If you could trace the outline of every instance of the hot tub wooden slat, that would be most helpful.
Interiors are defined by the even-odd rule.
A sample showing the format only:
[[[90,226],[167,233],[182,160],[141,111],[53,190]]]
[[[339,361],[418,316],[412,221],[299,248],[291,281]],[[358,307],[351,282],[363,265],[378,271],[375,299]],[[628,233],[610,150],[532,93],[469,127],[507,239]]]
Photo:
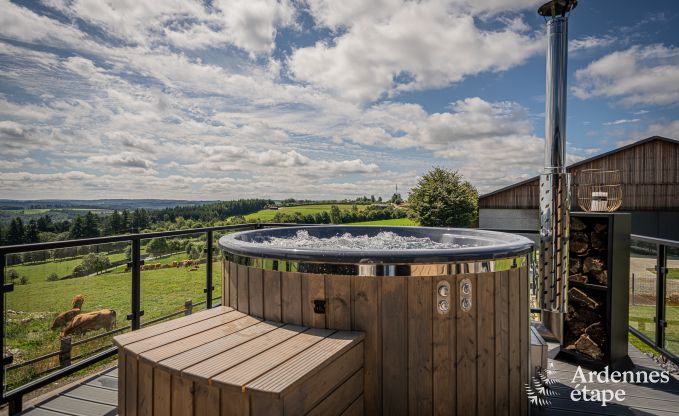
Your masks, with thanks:
[[[191,325],[169,330],[163,333],[135,342],[126,344],[126,351],[139,355],[144,352],[167,344],[173,341],[180,340],[205,331],[215,328],[244,317],[246,315],[237,311],[233,311],[198,322]]]
[[[518,269],[511,269],[509,272],[509,356],[509,403],[510,415],[516,415],[520,414],[520,401],[521,393],[520,389],[525,389],[521,380],[521,371],[520,330],[520,324],[521,308],[519,303],[520,299],[520,284],[519,280],[520,274]]]
[[[379,315],[380,311],[380,291],[378,277],[365,276],[360,279],[352,279],[351,283],[352,329],[365,332],[364,349],[364,389],[366,409],[366,414],[377,415],[381,414],[382,404],[382,349],[381,345],[382,341]]]
[[[141,361],[158,362],[205,344],[217,339],[222,338],[251,326],[261,323],[261,320],[250,316],[244,315],[244,316],[228,323],[190,336],[141,353],[139,357]]]
[[[139,385],[138,388],[138,399],[137,408],[139,416],[151,416],[153,411],[153,369],[150,364],[138,363],[138,369],[139,373],[138,380]]]
[[[381,279],[381,310],[382,346],[382,361],[389,364],[382,367],[382,409],[384,414],[391,415],[397,415],[408,414],[408,381],[406,376],[408,368],[407,357],[408,340],[407,331],[408,327],[406,307],[407,303],[407,285],[408,279],[404,277],[391,276],[387,279]]]
[[[244,313],[249,314],[249,270],[250,268],[244,265],[237,265],[237,300],[238,310]]]
[[[347,332],[337,332],[329,335],[325,338],[263,375],[247,383],[247,390],[265,394],[280,395],[283,391],[303,382],[310,377],[316,377],[315,372],[320,365],[333,358],[338,354],[342,354],[363,340],[363,334]]]
[[[277,271],[265,270],[263,275],[264,303],[264,318],[268,320],[277,321],[282,321],[281,306],[281,273]]]
[[[229,283],[228,287],[229,289],[228,304],[232,307],[238,309],[238,278],[237,280],[238,272],[238,266],[234,263],[229,263]],[[226,297],[224,301],[226,303]]]
[[[408,396],[409,414],[414,415],[418,414],[431,415],[433,410],[432,393],[432,383],[433,353],[431,341],[433,334],[432,330],[433,320],[431,305],[435,301],[434,292],[432,288],[432,278],[428,276],[413,276],[408,279],[408,297],[407,301],[408,327]]]
[[[495,415],[508,415],[509,389],[509,313],[509,275],[508,271],[496,272],[494,279],[495,325],[496,336],[495,342]]]
[[[171,400],[171,416],[193,416],[193,409],[194,405],[193,400],[193,382],[183,377],[172,375],[171,378],[172,393]]]
[[[211,383],[222,388],[234,388],[241,390],[245,385],[322,340],[335,331],[325,329],[311,328],[304,331],[299,331],[299,333],[283,342],[277,344],[267,343],[259,354],[253,355],[235,365],[229,365],[226,370],[217,374],[209,376]],[[245,348],[257,341],[254,341],[245,345]]]
[[[314,312],[314,300],[325,300],[325,287],[324,278],[322,275],[314,274],[302,274],[302,319],[303,325],[311,327],[324,328],[326,327],[326,315],[324,314]]]
[[[438,306],[435,301],[431,306],[433,318],[433,378],[432,393],[435,415],[454,415],[456,399],[456,379],[455,375],[456,349],[456,309],[452,301],[458,299],[457,286],[453,277],[449,276],[443,276],[433,279],[434,289],[442,279],[450,284],[450,291],[449,296],[451,300],[450,314],[438,314]]]
[[[256,317],[263,318],[264,316],[263,293],[263,271],[260,269],[250,268],[248,275],[248,284],[249,314]]]
[[[528,295],[529,291],[528,268],[518,269],[520,282],[520,297],[519,301],[520,315],[520,330],[519,337],[521,344],[520,351],[530,350],[529,310],[530,308]],[[527,393],[525,388],[520,388],[521,398],[521,403],[520,414],[524,415],[528,413],[528,402]],[[530,376],[529,373],[529,359],[521,359],[521,370],[520,380],[528,380]]]
[[[302,325],[302,294],[301,275],[298,273],[281,273],[281,289],[282,311],[282,321],[288,323],[299,325]]]
[[[327,327],[340,330],[351,330],[351,280],[350,276],[325,276],[325,288],[327,301],[326,314]]]
[[[263,352],[271,349],[273,345],[280,344],[304,332],[308,328],[297,326],[286,325],[253,339],[249,339],[245,342],[228,350],[223,350],[218,354],[211,357],[203,355],[204,360],[192,366],[182,370],[182,375],[190,379],[201,380],[209,379]]]
[[[494,362],[495,350],[494,311],[494,284],[493,273],[483,273],[478,275],[477,280],[478,303],[477,324],[477,371],[478,375],[477,382],[477,407],[479,415],[493,416],[495,412],[494,404],[495,390],[495,366]]]
[[[180,353],[157,363],[161,367],[172,373],[179,373],[183,370],[208,359],[209,358],[236,347],[258,337],[271,332],[283,325],[282,323],[260,322],[260,323],[238,331],[234,336],[228,336],[204,343],[204,344]]]
[[[181,319],[173,320],[157,324],[147,328],[144,328],[144,332],[138,331],[129,332],[115,337],[113,338],[113,342],[118,346],[122,346],[145,339],[145,338],[162,334],[170,330],[176,329],[185,326],[220,315],[222,315],[234,311],[234,308],[224,307],[218,307],[207,310],[205,314],[193,314]]]
[[[306,415],[309,416],[337,416],[342,414],[345,410],[342,406],[348,403],[352,403],[361,395],[363,388],[364,373],[363,369],[360,369],[338,388],[333,391],[329,396],[325,398]]]
[[[471,307],[469,311],[462,311],[460,297],[451,300],[456,306],[457,326],[456,349],[457,354],[456,361],[457,407],[457,414],[465,414],[474,415],[478,412],[476,408],[477,402],[477,381],[476,360],[477,330],[476,325],[477,311],[479,299],[477,275],[473,274],[464,274],[456,277],[455,283],[459,293],[462,279],[470,279],[472,287]]]

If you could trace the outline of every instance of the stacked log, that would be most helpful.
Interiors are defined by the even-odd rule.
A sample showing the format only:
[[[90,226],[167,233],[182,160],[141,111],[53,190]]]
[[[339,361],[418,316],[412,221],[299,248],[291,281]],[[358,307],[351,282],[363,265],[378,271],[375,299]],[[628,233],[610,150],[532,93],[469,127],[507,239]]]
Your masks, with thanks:
[[[569,276],[570,288],[568,292],[568,311],[565,318],[564,345],[567,350],[571,350],[597,360],[603,359],[604,346],[606,342],[606,327],[603,318],[606,309],[604,292],[591,286],[607,287],[608,283],[607,256],[606,252],[608,243],[607,224],[598,222],[597,218],[585,219],[571,218],[571,230],[569,246],[570,253],[569,260]]]

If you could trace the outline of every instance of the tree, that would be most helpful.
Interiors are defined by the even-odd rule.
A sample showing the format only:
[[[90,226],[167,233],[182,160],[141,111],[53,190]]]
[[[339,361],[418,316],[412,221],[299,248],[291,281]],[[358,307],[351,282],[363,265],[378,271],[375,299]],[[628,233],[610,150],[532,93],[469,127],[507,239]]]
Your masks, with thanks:
[[[90,211],[89,210],[84,219],[83,226],[84,237],[87,238],[99,237],[100,233],[99,232],[99,217]]]
[[[24,241],[25,235],[25,231],[23,223],[20,217],[16,217],[11,221],[9,229],[7,233],[6,241],[8,245],[22,244]]]
[[[123,223],[123,219],[122,217],[117,210],[114,210],[114,211],[110,216],[108,220],[110,229],[113,234],[118,234],[122,232],[123,232],[124,228]]]
[[[85,237],[84,225],[84,221],[82,217],[78,215],[73,221],[69,230],[69,239],[80,239]]]
[[[342,217],[341,212],[338,206],[332,204],[330,214],[331,223],[334,224],[340,224],[342,220]]]
[[[51,281],[55,281],[59,280],[59,279],[58,275],[54,272],[52,272],[46,277],[46,281],[51,282]]]
[[[38,226],[35,220],[30,220],[28,225],[26,228],[25,233],[25,237],[24,239],[26,243],[38,243],[39,241],[39,233]]]
[[[427,226],[440,226],[467,227],[472,225],[476,221],[478,213],[478,192],[472,184],[464,179],[457,171],[435,167],[422,177],[411,191],[408,200],[409,206],[413,215],[420,225]]]
[[[170,250],[166,238],[154,238],[149,241],[146,247],[146,252],[150,254],[155,257],[164,254],[168,253]]]
[[[99,273],[109,268],[110,266],[110,261],[108,257],[104,254],[100,254],[90,253],[84,257],[80,265],[76,266],[73,271],[73,276],[78,277],[88,275],[94,273]]]
[[[38,219],[37,224],[38,230],[42,232],[50,232],[54,231],[54,224],[53,224],[50,216],[48,215],[44,215]]]
[[[400,193],[394,193],[391,198],[389,202],[396,204],[401,204],[403,201],[402,197]]]

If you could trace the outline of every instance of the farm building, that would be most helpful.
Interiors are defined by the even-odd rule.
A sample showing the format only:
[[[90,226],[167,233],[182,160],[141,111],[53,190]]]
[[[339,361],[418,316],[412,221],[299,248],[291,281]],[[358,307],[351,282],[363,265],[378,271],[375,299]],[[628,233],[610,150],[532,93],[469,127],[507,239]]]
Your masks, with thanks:
[[[679,236],[679,141],[659,136],[653,136],[571,165],[567,169],[572,174],[573,183],[577,183],[579,173],[589,169],[616,170],[620,171],[622,198],[622,204],[619,211],[632,213],[632,232],[636,234],[678,240]],[[534,231],[539,230],[539,176],[532,178],[483,195],[479,199],[479,228]],[[576,190],[572,189],[571,211],[582,211],[577,203]]]

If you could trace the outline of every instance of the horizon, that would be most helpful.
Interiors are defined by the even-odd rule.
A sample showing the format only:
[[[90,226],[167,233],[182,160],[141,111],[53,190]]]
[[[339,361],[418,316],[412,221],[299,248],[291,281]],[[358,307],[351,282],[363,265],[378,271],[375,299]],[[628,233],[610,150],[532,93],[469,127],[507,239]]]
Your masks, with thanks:
[[[403,196],[432,165],[459,170],[482,195],[535,176],[543,170],[546,24],[536,12],[539,0],[508,1],[432,0],[416,3],[387,0],[353,3],[324,1],[224,0],[208,4],[193,2],[134,4],[123,10],[87,0],[0,1],[0,144],[0,192],[5,200],[133,200],[222,201],[257,198],[280,200],[290,198],[309,200],[350,199],[370,194],[389,198],[397,184]],[[673,30],[679,15],[679,4],[668,0],[645,3],[640,11],[637,1],[581,1],[570,17],[568,83],[568,165],[654,135],[678,139],[679,65],[679,33]]]

